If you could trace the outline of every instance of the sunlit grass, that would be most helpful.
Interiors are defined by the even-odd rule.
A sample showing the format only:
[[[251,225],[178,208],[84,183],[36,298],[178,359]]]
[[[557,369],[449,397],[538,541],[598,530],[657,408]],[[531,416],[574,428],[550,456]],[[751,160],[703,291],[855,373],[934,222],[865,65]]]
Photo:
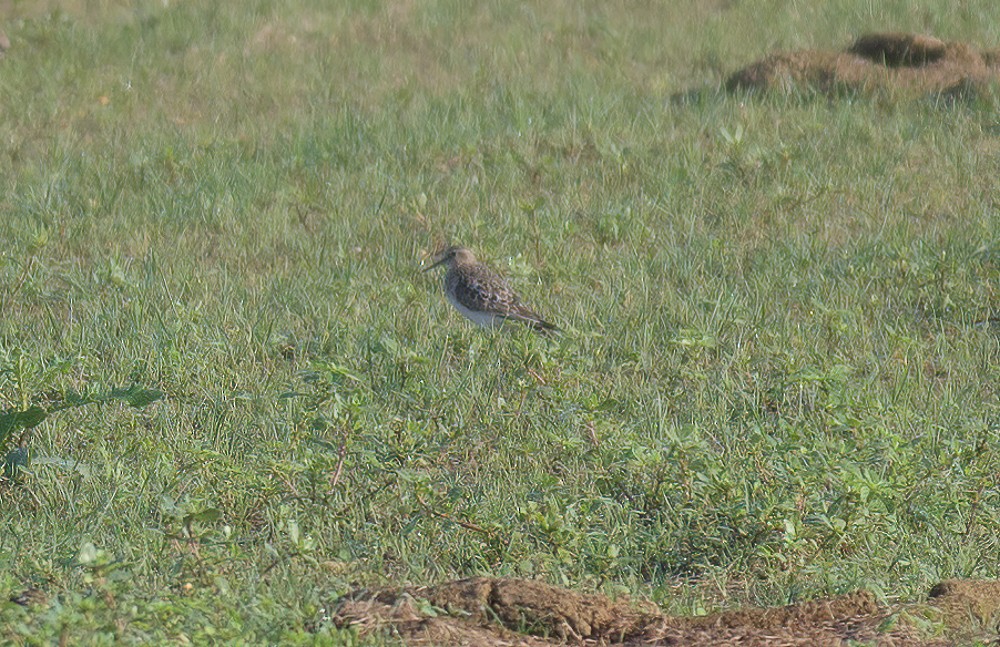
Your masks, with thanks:
[[[124,640],[305,639],[329,601],[356,584],[420,583],[477,574],[535,577],[579,588],[629,592],[683,613],[748,602],[771,604],[864,586],[885,595],[918,596],[944,576],[997,577],[1000,352],[996,327],[983,322],[998,311],[997,111],[990,96],[970,105],[860,98],[737,97],[716,92],[724,74],[775,47],[839,47],[874,22],[987,44],[998,42],[994,3],[931,7],[918,15],[899,2],[865,15],[851,3],[817,3],[794,12],[755,4],[667,3],[640,7],[597,3],[261,3],[236,6],[154,2],[126,7],[105,2],[66,4],[61,12],[21,7],[4,27],[13,45],[0,62],[2,210],[0,401],[9,410],[79,392],[135,385],[164,391],[166,399],[141,410],[111,404],[58,412],[34,430],[31,443],[39,462],[21,485],[3,485],[0,594],[35,585],[63,601],[42,612],[5,608],[6,641],[98,629]],[[524,298],[568,332],[552,341],[516,330],[490,335],[473,328],[447,306],[436,277],[418,272],[424,255],[445,241],[466,244],[513,279]]]

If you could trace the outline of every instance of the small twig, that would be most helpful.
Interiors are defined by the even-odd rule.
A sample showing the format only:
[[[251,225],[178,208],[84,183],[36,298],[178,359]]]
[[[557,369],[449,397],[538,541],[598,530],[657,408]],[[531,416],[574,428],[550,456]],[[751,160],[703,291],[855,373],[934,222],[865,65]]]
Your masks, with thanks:
[[[526,372],[530,375],[540,384],[544,386],[546,383],[545,379],[537,373],[537,372],[530,368],[526,368]]]
[[[439,518],[456,524],[466,529],[484,534],[491,537],[495,537],[493,532],[473,523],[457,519],[445,513],[429,509],[427,511],[434,516]]]
[[[341,476],[347,450],[348,430],[347,432],[346,426],[343,432],[340,445],[338,451],[338,460],[335,472],[332,478],[330,487],[331,491],[338,485]]]
[[[522,390],[520,399],[518,407],[515,413],[515,417],[520,417],[527,397],[527,390]]]
[[[968,536],[971,532],[975,523],[975,519],[978,509],[981,497],[986,485],[985,483],[981,483],[974,496],[968,513],[968,517],[965,526],[965,535]]]
[[[491,538],[496,538],[496,533],[471,522],[464,521],[442,512],[433,509],[417,494],[417,501],[426,512],[435,517],[458,525],[469,530],[483,534]]]
[[[270,564],[261,571],[258,577],[262,577],[268,573],[272,570],[277,566],[294,558],[298,556],[298,553],[293,553],[288,555],[282,556],[280,555],[273,560]]]
[[[389,190],[389,186],[387,183],[386,185],[379,202],[377,206],[373,217],[377,219],[381,215]]]
[[[285,485],[291,493],[293,497],[297,498],[301,497],[297,489],[293,483],[288,479],[286,475],[276,471],[272,469],[272,475]]]

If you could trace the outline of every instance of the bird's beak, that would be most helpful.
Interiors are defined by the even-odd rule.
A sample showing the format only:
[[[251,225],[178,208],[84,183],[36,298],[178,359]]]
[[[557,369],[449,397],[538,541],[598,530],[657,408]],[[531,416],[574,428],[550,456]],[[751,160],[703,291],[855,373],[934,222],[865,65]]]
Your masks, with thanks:
[[[428,267],[425,268],[421,271],[425,272],[429,271],[435,268],[445,262],[446,258],[441,258]]]

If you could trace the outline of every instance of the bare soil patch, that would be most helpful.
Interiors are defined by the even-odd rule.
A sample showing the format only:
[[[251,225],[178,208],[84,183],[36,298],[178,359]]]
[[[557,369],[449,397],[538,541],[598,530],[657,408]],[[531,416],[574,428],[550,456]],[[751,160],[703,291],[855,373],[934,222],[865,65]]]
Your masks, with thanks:
[[[919,93],[965,93],[1000,81],[1000,50],[981,50],[963,42],[946,42],[930,36],[904,33],[873,33],[863,35],[844,51],[806,50],[773,53],[735,72],[726,82],[726,88],[731,91],[759,90],[817,90],[822,92],[853,91],[867,92],[885,90]]]
[[[409,645],[525,646],[530,647],[565,644],[622,646],[669,645],[702,646],[732,644],[751,646],[816,646],[858,643],[898,647],[950,645],[976,643],[989,644],[1000,639],[1000,581],[972,580],[949,580],[934,586],[925,602],[884,606],[871,593],[863,590],[840,596],[775,608],[749,608],[696,617],[675,617],[662,614],[655,606],[570,591],[539,582],[513,579],[471,578],[434,586],[355,591],[337,601],[331,620],[338,627],[355,627],[362,635],[381,634],[395,637]]]

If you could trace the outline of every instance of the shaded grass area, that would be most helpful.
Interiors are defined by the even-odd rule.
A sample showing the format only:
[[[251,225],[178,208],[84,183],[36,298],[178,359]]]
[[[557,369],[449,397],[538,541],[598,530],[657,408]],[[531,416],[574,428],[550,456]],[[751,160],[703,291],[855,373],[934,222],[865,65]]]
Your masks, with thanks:
[[[996,194],[1000,124],[990,95],[966,104],[843,97],[727,96],[714,91],[726,74],[772,48],[845,42],[873,20],[995,46],[996,8],[985,2],[913,13],[889,3],[876,17],[835,2],[794,13],[709,3],[669,5],[389,3],[252,3],[231,8],[159,2],[127,7],[109,3],[12,8],[2,80],[0,235],[7,243],[0,267],[0,402],[21,408],[69,393],[137,383],[164,391],[167,399],[142,411],[111,406],[62,412],[35,429],[31,447],[42,458],[22,485],[3,485],[0,593],[33,584],[57,597],[43,614],[4,607],[11,638],[97,628],[134,641],[182,635],[302,640],[329,597],[358,583],[423,582],[475,574],[512,575],[651,598],[680,614],[749,602],[778,603],[865,586],[882,595],[911,597],[949,576],[996,577],[1000,355],[995,324],[1000,259]],[[435,280],[418,272],[421,256],[445,241],[466,243],[510,276],[527,300],[569,332],[551,343],[521,331],[484,335],[451,313]],[[671,97],[692,87],[709,88],[686,101]]]

